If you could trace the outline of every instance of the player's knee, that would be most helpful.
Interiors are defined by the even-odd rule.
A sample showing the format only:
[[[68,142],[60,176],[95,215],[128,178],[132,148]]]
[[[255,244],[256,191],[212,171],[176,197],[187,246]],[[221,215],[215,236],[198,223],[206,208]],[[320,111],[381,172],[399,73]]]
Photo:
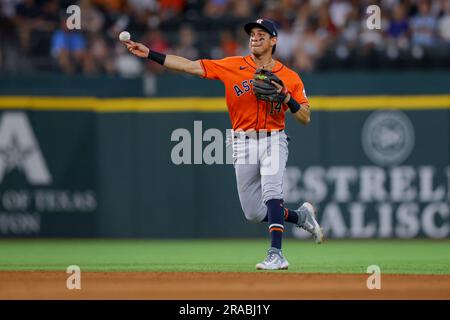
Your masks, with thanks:
[[[251,222],[254,223],[260,223],[264,218],[264,216],[259,215],[261,214],[257,214],[251,213],[253,214],[245,214],[246,219]]]
[[[263,192],[263,201],[265,204],[268,200],[275,199],[282,199],[283,197],[282,189],[280,188],[271,188]]]
[[[264,219],[266,212],[267,211],[258,210],[255,208],[243,208],[244,214],[246,219],[251,222],[254,223],[259,223]]]

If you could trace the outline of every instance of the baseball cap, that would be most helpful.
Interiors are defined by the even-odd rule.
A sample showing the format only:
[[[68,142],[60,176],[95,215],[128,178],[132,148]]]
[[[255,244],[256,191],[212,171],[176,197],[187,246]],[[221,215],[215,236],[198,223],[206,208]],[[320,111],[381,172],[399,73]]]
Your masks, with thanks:
[[[246,33],[250,35],[252,29],[255,28],[259,28],[263,29],[268,32],[271,36],[277,37],[278,36],[278,32],[277,30],[274,22],[268,19],[259,19],[254,22],[250,22],[245,24],[244,28],[246,32]]]

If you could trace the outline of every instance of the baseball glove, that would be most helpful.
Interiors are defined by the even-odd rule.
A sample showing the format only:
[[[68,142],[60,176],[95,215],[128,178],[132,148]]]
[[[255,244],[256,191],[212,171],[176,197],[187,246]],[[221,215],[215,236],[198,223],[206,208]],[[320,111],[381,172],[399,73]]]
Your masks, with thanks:
[[[283,82],[280,78],[270,71],[262,69],[257,69],[254,75],[253,88],[253,92],[258,99],[267,101],[272,102],[283,102],[287,94],[287,90],[284,86]],[[280,91],[272,82],[272,81],[276,82],[284,88]]]

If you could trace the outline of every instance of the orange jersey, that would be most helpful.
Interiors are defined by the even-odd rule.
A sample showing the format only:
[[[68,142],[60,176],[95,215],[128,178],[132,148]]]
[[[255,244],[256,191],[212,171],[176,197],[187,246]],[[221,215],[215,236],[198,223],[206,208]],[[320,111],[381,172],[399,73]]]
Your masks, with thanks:
[[[236,56],[218,60],[212,60],[204,59],[200,60],[204,73],[203,78],[220,80],[224,83],[226,91],[226,101],[233,130],[269,130],[280,130],[285,128],[285,113],[288,108],[286,104],[279,105],[279,104],[258,100],[252,92],[252,88],[253,76],[257,68],[251,56]],[[303,104],[308,103],[303,84],[298,74],[278,61],[277,60],[274,67],[271,71],[281,79],[291,95],[298,103]]]

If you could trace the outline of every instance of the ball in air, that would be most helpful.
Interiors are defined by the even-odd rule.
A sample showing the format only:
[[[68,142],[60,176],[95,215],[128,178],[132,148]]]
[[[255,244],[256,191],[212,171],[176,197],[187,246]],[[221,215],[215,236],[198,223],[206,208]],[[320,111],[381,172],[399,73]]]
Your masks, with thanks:
[[[131,37],[129,32],[127,31],[122,31],[119,35],[119,40],[122,41],[126,41],[130,40]]]

